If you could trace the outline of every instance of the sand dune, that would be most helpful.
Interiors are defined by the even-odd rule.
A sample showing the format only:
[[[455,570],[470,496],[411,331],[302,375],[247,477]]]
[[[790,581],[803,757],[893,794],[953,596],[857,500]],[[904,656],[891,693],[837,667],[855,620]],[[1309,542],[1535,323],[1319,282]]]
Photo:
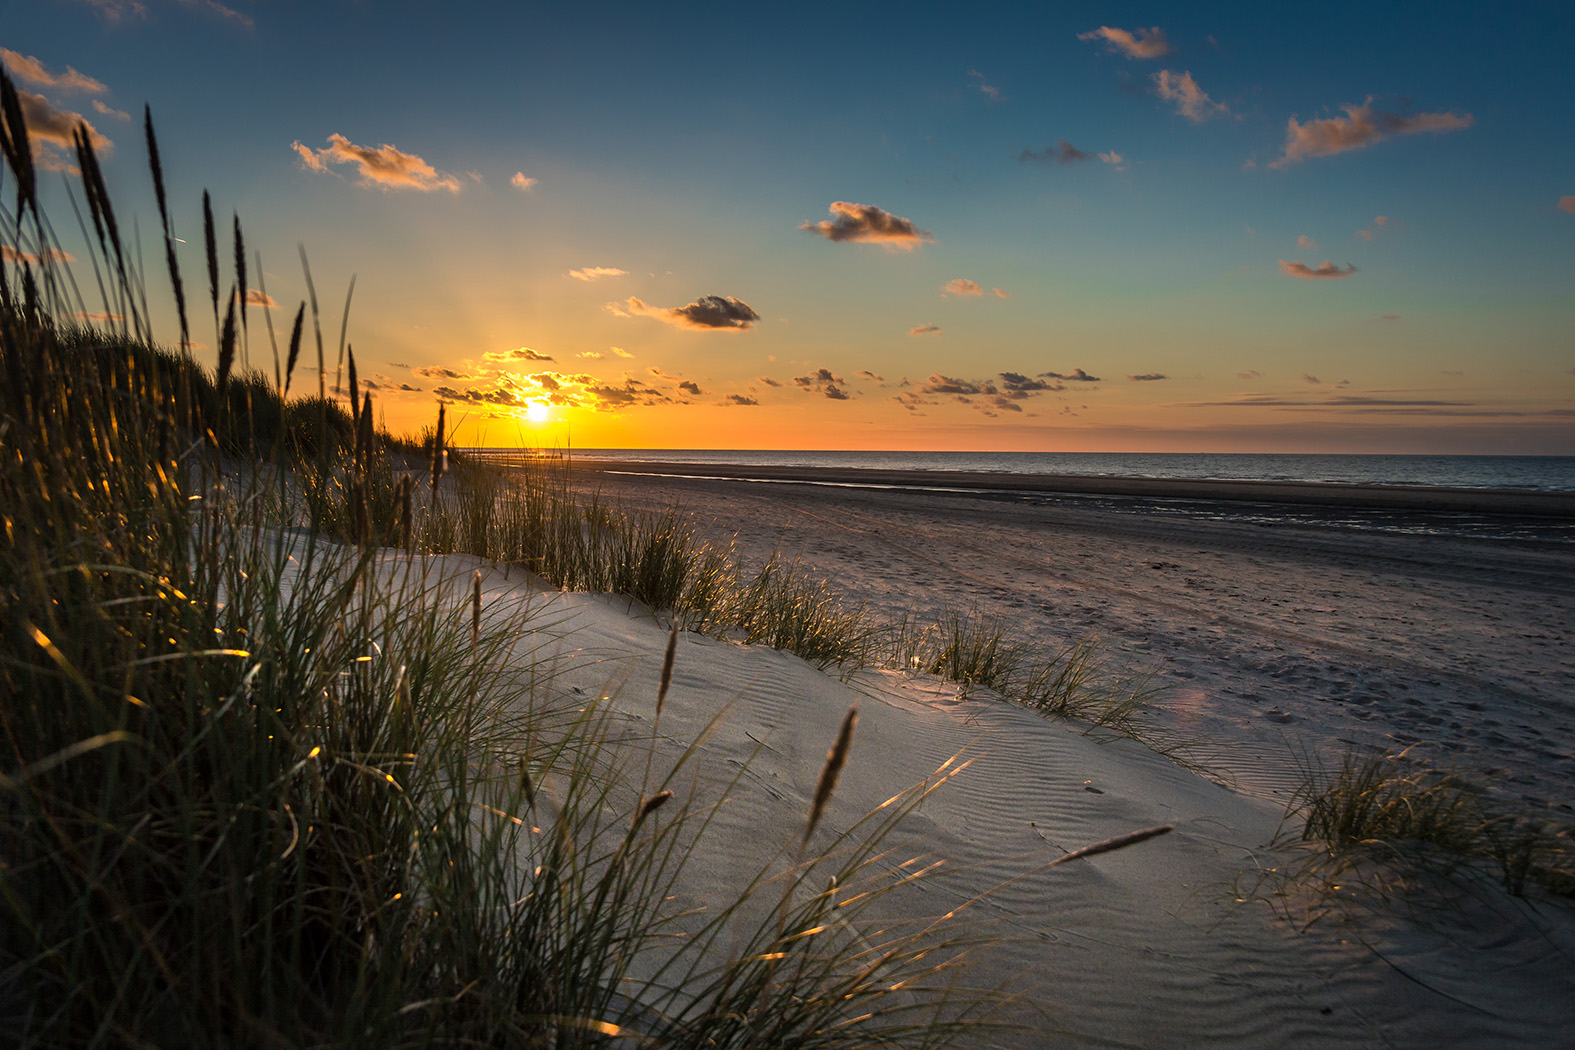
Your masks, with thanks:
[[[667,628],[659,618],[616,597],[545,593],[519,573],[456,556],[434,564],[460,580],[481,568],[489,618],[519,625],[522,646],[557,669],[551,688],[568,705],[605,695],[617,734],[636,757],[653,745],[659,764],[671,761],[720,716],[699,751],[687,803],[719,808],[682,881],[674,907],[716,907],[800,834],[821,764],[847,707],[857,702],[861,716],[846,772],[816,838],[823,842],[961,751],[974,763],[924,802],[890,839],[892,867],[914,856],[945,861],[934,874],[881,900],[891,921],[938,916],[986,893],[958,920],[991,943],[975,953],[972,982],[1016,987],[1018,1032],[980,1037],[980,1045],[1098,1047],[1487,1047],[1560,1045],[1575,1023],[1575,929],[1566,908],[1533,906],[1483,885],[1465,903],[1425,914],[1355,912],[1301,931],[1262,901],[1238,901],[1233,891],[1243,873],[1285,860],[1268,847],[1282,816],[1278,805],[1195,775],[1130,740],[1109,739],[929,677],[867,670],[842,679],[778,652],[690,635],[680,636],[674,680],[654,746],[650,731]],[[1175,832],[1142,845],[1049,870],[1044,865],[1078,846],[1155,824],[1174,824]]]

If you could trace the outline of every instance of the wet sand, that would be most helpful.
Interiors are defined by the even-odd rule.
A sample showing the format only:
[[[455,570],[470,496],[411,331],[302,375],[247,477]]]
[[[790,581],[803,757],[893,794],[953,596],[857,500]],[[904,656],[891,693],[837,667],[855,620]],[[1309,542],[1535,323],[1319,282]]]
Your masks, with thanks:
[[[1484,780],[1498,794],[1569,820],[1575,789],[1575,544],[1451,535],[1417,535],[1338,526],[1351,506],[1404,516],[1492,509],[1559,530],[1575,495],[1355,487],[978,476],[945,479],[952,492],[842,486],[849,482],[901,485],[912,479],[783,469],[770,484],[715,478],[722,468],[702,467],[709,479],[663,477],[674,465],[579,462],[575,483],[645,508],[680,506],[756,564],[777,549],[835,580],[845,594],[891,616],[973,608],[1008,621],[1018,636],[1054,648],[1095,636],[1120,670],[1152,672],[1159,694],[1154,717],[1201,761],[1247,794],[1283,801],[1299,777],[1304,754],[1335,763],[1349,748],[1405,748]],[[1251,513],[1210,518],[1174,511],[1166,499],[1251,499]]]

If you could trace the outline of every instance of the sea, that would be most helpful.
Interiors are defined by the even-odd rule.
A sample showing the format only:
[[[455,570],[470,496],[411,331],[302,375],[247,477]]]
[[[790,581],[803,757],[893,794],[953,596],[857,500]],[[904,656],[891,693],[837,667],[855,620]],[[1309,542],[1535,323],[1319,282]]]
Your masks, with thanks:
[[[934,470],[1173,479],[1314,482],[1575,492],[1575,456],[1186,453],[898,452],[657,449],[575,449],[574,456],[600,460],[667,461],[699,465],[708,464]]]
[[[703,476],[705,465],[837,467],[1205,480],[1335,483],[1560,492],[1575,492],[1575,456],[1186,453],[1090,453],[641,449],[574,449],[574,458],[619,461],[661,461],[692,465],[696,476]],[[1297,525],[1311,528],[1549,543],[1562,546],[1575,544],[1575,521],[1563,518],[1511,517],[1481,513],[1311,509],[1233,501],[1084,495],[1048,497],[1105,507],[1111,510],[1271,526]],[[1034,500],[1047,497],[1014,494],[1003,498]]]

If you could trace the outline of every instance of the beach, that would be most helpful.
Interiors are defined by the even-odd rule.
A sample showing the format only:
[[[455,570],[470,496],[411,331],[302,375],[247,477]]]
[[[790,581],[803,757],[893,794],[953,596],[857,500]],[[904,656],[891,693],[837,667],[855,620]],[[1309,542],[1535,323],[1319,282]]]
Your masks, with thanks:
[[[849,477],[780,470],[774,483],[705,478],[671,476],[679,466],[581,463],[574,474],[578,488],[652,510],[678,506],[757,565],[776,550],[835,582],[840,591],[886,615],[927,617],[948,608],[1001,618],[1016,636],[1056,649],[1093,637],[1117,668],[1154,675],[1156,721],[1185,743],[1190,756],[1244,792],[1283,801],[1299,778],[1303,754],[1335,765],[1350,748],[1413,748],[1416,755],[1482,779],[1501,795],[1569,820],[1575,797],[1575,544],[1341,527],[1346,507],[1292,508],[1256,502],[1215,518],[1176,512],[1163,502],[988,488],[946,491],[848,486]],[[1454,497],[1432,490],[1389,489],[1394,524],[1401,528]],[[1220,483],[1193,482],[1194,498],[1220,491]],[[1153,482],[1129,485],[1126,491],[1151,492]],[[1477,500],[1516,497],[1477,492]]]
[[[1151,673],[1154,732],[1182,745],[1189,769],[1145,745],[1008,704],[987,691],[904,671],[816,667],[788,654],[720,639],[680,635],[671,692],[656,722],[666,618],[620,597],[541,591],[481,561],[490,615],[544,625],[531,644],[537,659],[552,653],[554,687],[572,704],[600,695],[633,766],[686,759],[683,800],[710,815],[673,900],[697,924],[764,868],[787,868],[827,751],[849,706],[861,711],[851,755],[815,843],[827,847],[897,795],[938,775],[954,774],[890,833],[870,879],[883,886],[929,870],[876,904],[857,934],[871,941],[946,916],[975,943],[963,984],[1012,989],[1008,1030],[982,1029],[962,1045],[998,1047],[1488,1047],[1557,1045],[1575,1023],[1575,919],[1565,901],[1504,893],[1491,876],[1458,874],[1403,898],[1278,880],[1305,858],[1284,805],[1309,764],[1357,749],[1404,749],[1488,781],[1491,793],[1568,823],[1571,758],[1567,582],[1575,553],[1556,546],[1181,519],[1145,509],[947,493],[689,479],[584,471],[573,484],[630,508],[682,508],[753,563],[779,550],[832,580],[849,597],[893,617],[971,605],[1052,648],[1095,636],[1112,671]],[[1124,850],[1050,869],[1050,861],[1092,843],[1157,825],[1175,830]],[[473,560],[448,558],[463,579]]]

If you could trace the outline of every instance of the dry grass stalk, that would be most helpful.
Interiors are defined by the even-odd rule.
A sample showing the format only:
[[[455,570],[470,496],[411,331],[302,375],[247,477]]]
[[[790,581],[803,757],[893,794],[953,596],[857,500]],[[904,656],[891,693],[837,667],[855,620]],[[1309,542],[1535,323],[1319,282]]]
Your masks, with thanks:
[[[834,791],[841,772],[845,765],[858,715],[857,704],[851,706],[845,716],[835,742],[828,754],[826,762],[820,774],[800,849],[806,847]]]
[[[288,352],[284,377],[283,396],[288,394],[291,379],[298,360],[303,330],[305,306],[304,300],[300,305],[293,326]]]
[[[203,194],[204,232],[208,273],[210,284],[210,291],[215,327],[219,327],[218,304],[219,300],[218,293],[219,276],[216,237],[209,192],[205,190]]]
[[[671,627],[667,646],[665,652],[656,706],[655,721],[658,725],[667,694],[671,685],[675,662],[676,651],[679,629],[676,619]]]
[[[482,601],[482,580],[480,571],[476,570],[473,577],[472,600],[472,645],[478,645],[480,640]]]
[[[1099,842],[1073,851],[1051,862],[1047,867],[1054,867],[1061,864],[1125,848],[1168,833],[1174,829],[1174,825],[1163,825],[1140,830]]]
[[[181,331],[181,348],[189,352],[190,344],[184,289],[174,245],[173,235],[169,217],[163,173],[152,120],[150,107],[145,106],[145,131],[151,171],[160,213],[166,253],[166,265],[171,279]]]

